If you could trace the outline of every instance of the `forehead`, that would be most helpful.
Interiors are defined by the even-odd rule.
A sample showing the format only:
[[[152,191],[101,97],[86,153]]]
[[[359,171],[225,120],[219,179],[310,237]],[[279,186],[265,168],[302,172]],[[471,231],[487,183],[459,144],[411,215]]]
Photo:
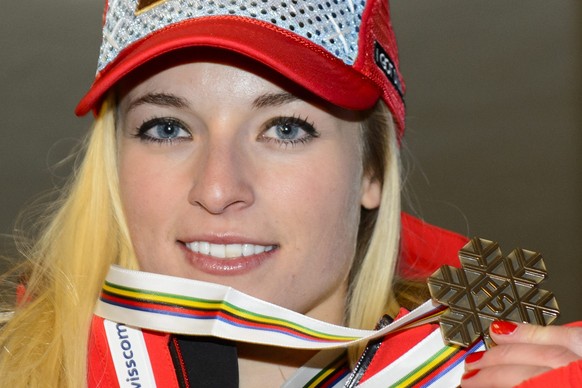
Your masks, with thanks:
[[[217,89],[226,87],[230,90],[230,85],[224,85],[224,81],[230,78],[240,82],[245,81],[249,84],[247,89],[277,89],[284,90],[306,101],[315,101],[319,99],[314,95],[263,64],[247,57],[227,50],[206,47],[204,48],[190,48],[174,51],[151,61],[125,76],[117,86],[117,94],[123,96],[130,90],[142,88],[146,85],[155,85],[160,88],[192,87]]]
[[[180,91],[185,94],[198,93],[202,94],[213,93],[220,97],[225,98],[230,95],[246,96],[247,102],[256,105],[261,95],[271,94],[275,93],[280,95],[280,103],[287,102],[292,99],[304,101],[339,118],[348,121],[361,121],[368,115],[370,111],[357,111],[340,108],[320,98],[261,63],[242,55],[230,51],[213,48],[190,48],[173,52],[154,60],[127,76],[118,84],[116,92],[119,101],[129,94],[134,95],[141,93]]]
[[[279,85],[255,72],[244,69],[230,64],[202,61],[186,63],[170,67],[132,84],[126,86],[131,88],[131,94],[136,93],[166,91],[180,92],[180,94],[196,94],[209,95],[216,94],[225,98],[231,95],[236,95],[239,99],[244,100],[259,94],[277,92],[285,90],[284,85]]]

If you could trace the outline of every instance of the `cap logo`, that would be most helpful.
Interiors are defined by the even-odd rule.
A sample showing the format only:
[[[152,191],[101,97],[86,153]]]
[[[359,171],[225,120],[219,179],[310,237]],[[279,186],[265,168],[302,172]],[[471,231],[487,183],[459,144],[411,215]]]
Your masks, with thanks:
[[[134,14],[138,15],[166,2],[167,0],[139,0],[138,3],[137,7]]]
[[[397,91],[401,98],[403,98],[403,94],[402,85],[398,74],[395,65],[389,56],[383,48],[378,42],[375,42],[374,47],[374,59],[377,66],[379,67],[389,80]]]

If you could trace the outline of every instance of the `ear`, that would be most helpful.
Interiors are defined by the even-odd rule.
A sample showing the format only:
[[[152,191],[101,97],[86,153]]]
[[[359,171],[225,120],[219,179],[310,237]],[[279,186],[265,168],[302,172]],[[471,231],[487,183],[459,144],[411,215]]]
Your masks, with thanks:
[[[381,200],[382,191],[380,183],[377,179],[366,175],[363,179],[362,184],[361,205],[365,208],[370,210],[379,207]]]

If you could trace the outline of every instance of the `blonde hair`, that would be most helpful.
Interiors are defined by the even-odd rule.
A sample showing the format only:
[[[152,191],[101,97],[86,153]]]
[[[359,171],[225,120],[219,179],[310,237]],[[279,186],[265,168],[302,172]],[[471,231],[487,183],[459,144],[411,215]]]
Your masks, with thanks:
[[[373,329],[383,314],[394,316],[398,311],[398,304],[392,288],[395,269],[399,254],[401,205],[400,198],[401,183],[400,170],[400,156],[395,127],[391,114],[383,102],[379,102],[368,118],[362,123],[363,153],[364,171],[382,184],[382,195],[379,208],[371,210],[362,209],[356,255],[351,275],[346,320],[347,326],[365,329]],[[365,345],[349,349],[350,362],[353,366]]]
[[[119,194],[114,98],[110,98],[104,102],[88,139],[84,158],[62,200],[56,204],[57,210],[35,244],[26,255],[27,290],[24,303],[17,307],[13,316],[0,330],[0,375],[5,386],[40,386],[77,387],[86,383],[87,342],[93,309],[108,267],[113,263],[135,270],[138,266],[132,248]],[[399,249],[400,205],[399,149],[395,135],[395,128],[389,112],[384,103],[380,103],[363,125],[364,169],[382,183],[382,197],[379,209],[362,212],[355,263],[352,270],[346,319],[348,326],[372,329],[384,313],[394,314],[397,310],[392,284]],[[351,349],[351,361],[355,360],[362,349]]]
[[[80,387],[86,380],[86,348],[90,323],[96,299],[109,265],[115,263],[131,268],[136,268],[119,197],[117,175],[117,159],[114,110],[110,101],[106,101],[91,131],[83,161],[53,215],[36,242],[28,252],[24,252],[26,271],[26,292],[23,303],[16,308],[13,315],[0,330],[0,374],[4,386],[16,387],[21,386]]]

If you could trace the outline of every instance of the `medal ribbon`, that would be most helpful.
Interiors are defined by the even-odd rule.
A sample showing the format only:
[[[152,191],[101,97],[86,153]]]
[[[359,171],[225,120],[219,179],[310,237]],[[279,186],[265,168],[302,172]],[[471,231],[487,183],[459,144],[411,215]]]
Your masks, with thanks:
[[[392,332],[436,320],[444,308],[430,300],[409,314],[380,330],[374,331],[353,329],[320,321],[253,297],[226,286],[157,274],[128,270],[112,265],[106,279],[94,314],[109,320],[140,328],[179,334],[212,336],[237,341],[302,349],[325,349],[343,347],[381,337]]]

